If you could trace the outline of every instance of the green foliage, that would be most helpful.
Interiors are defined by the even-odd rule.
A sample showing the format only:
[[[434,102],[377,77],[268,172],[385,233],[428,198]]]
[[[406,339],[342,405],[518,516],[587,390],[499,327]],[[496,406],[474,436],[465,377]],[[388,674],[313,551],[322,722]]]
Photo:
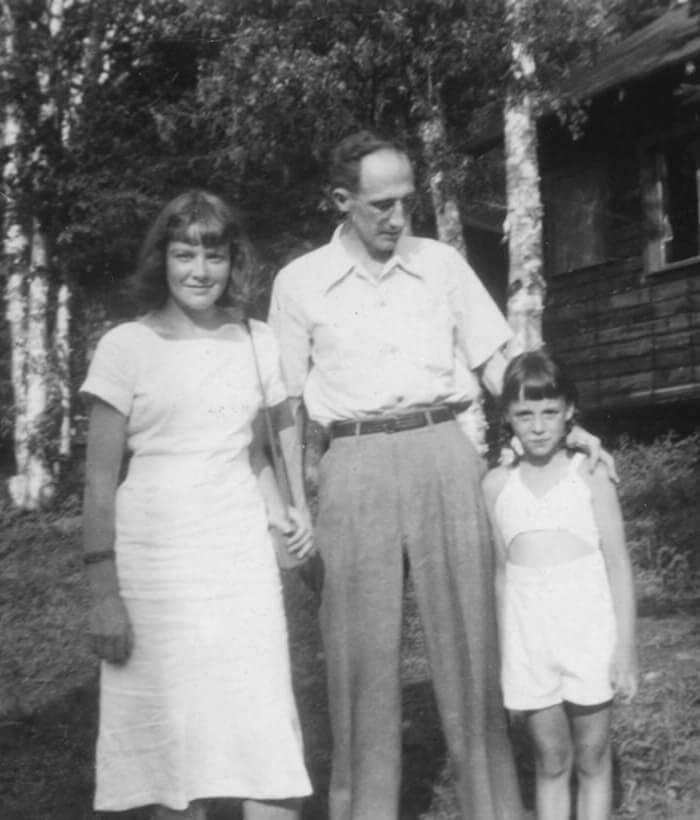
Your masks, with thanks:
[[[359,0],[115,0],[76,0],[63,6],[61,29],[51,32],[47,0],[29,3],[9,2],[16,40],[15,54],[2,62],[0,102],[15,111],[20,123],[17,173],[6,180],[5,190],[26,226],[36,216],[49,236],[53,276],[70,280],[80,297],[76,302],[74,385],[83,378],[86,346],[82,305],[101,301],[110,319],[121,312],[115,293],[131,268],[146,227],[164,199],[191,185],[206,186],[244,207],[254,236],[265,246],[267,261],[279,265],[302,241],[326,238],[333,218],[322,192],[329,148],[353,128],[372,126],[391,131],[416,149],[419,124],[438,110],[447,125],[447,140],[432,163],[446,171],[455,188],[462,190],[463,204],[502,202],[504,185],[501,156],[471,160],[463,146],[502,104],[511,54],[504,0],[392,0],[374,4]],[[570,2],[566,0],[531,0],[530,31],[540,69],[539,82],[546,93],[574,59],[589,55],[648,19],[660,3],[625,0]],[[428,202],[425,162],[418,159],[419,183]],[[52,414],[45,424],[44,444],[53,433],[56,419]],[[0,422],[0,436],[9,429],[7,410]],[[270,264],[260,274],[265,286],[271,277]],[[420,215],[426,228],[431,208],[425,206]]]
[[[652,0],[587,0],[583,2],[567,0],[518,0],[509,4],[518,10],[506,13],[506,23],[512,38],[525,46],[535,60],[535,72],[531,81],[517,76],[510,89],[518,88],[518,82],[533,86],[541,109],[555,112],[577,135],[586,119],[586,100],[571,99],[565,89],[572,71],[594,63],[599,56],[633,31],[650,22],[668,9],[668,4]]]
[[[0,742],[3,752],[0,786],[4,816],[37,820],[74,820],[91,816],[97,707],[97,663],[86,640],[87,583],[80,557],[79,520],[71,506],[53,513],[19,513],[0,503],[0,627],[3,637],[3,662],[0,666]],[[617,792],[616,820],[663,818],[689,820],[697,815],[699,754],[696,731],[700,720],[700,643],[696,617],[691,613],[662,619],[642,617],[639,624],[640,691],[632,706],[616,706],[612,715]],[[406,749],[404,797],[409,808],[421,804],[423,820],[456,820],[459,815],[436,708],[429,684],[430,675],[415,599],[410,589],[405,603],[402,666]],[[284,580],[295,688],[306,742],[307,761],[315,784],[320,787],[304,809],[310,818],[327,816],[323,792],[328,779],[331,739],[328,728],[323,661],[316,609],[303,585],[293,574]],[[513,729],[520,770],[531,795],[532,750],[518,725]],[[222,803],[215,805],[211,816],[219,820],[235,815],[235,809]],[[145,818],[148,811],[128,812],[129,817]]]
[[[614,453],[621,479],[620,496],[627,529],[628,545],[644,597],[672,596],[689,597],[696,595],[700,584],[700,554],[697,548],[697,533],[699,528],[697,500],[700,483],[700,433],[681,438],[670,433],[647,444],[623,437]]]
[[[290,226],[291,210],[301,225],[318,220],[323,169],[330,147],[352,129],[368,126],[391,131],[411,144],[417,143],[417,125],[437,107],[460,113],[454,118],[462,127],[481,99],[490,99],[503,67],[504,31],[498,23],[499,3],[473,3],[430,0],[412,4],[393,2],[374,5],[352,0],[319,4],[297,2],[244,5],[245,14],[232,13],[221,25],[221,32],[229,28],[220,52],[202,63],[198,90],[199,116],[207,125],[207,139],[221,145],[215,173],[228,171],[249,206],[277,228]]]
[[[470,183],[477,164],[468,161],[460,146],[481,127],[486,112],[502,104],[509,61],[509,35],[503,0],[430,0],[369,3],[359,0],[281,0],[224,2],[207,0],[81,0],[64,6],[60,31],[49,33],[48,3],[13,4],[17,55],[3,66],[1,100],[14,106],[21,121],[19,155],[22,161],[9,192],[25,219],[37,214],[52,238],[56,272],[93,291],[109,293],[131,266],[144,228],[163,199],[190,185],[204,185],[243,205],[258,236],[269,237],[283,232],[310,237],[328,232],[330,214],[320,193],[328,150],[344,133],[361,126],[384,127],[417,146],[417,126],[437,108],[448,126],[448,140],[436,162],[453,176],[457,188]],[[640,23],[653,2],[532,0],[529,20],[543,90],[547,90],[575,58],[588,55]]]
[[[700,763],[700,748],[697,741],[697,728],[700,718],[700,701],[697,696],[700,679],[700,653],[696,618],[691,611],[665,620],[642,618],[639,624],[640,672],[640,690],[632,706],[616,708],[613,714],[613,749],[618,762],[622,803],[618,816],[635,820],[639,818],[670,818],[677,820],[689,820],[697,815],[698,786],[697,773]]]

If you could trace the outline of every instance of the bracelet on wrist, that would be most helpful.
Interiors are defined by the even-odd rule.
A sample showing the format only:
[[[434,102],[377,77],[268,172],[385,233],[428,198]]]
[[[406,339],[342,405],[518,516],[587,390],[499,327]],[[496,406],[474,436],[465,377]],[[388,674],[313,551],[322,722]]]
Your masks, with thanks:
[[[83,560],[86,565],[96,564],[105,561],[114,560],[115,556],[114,548],[105,550],[95,551],[84,553]]]

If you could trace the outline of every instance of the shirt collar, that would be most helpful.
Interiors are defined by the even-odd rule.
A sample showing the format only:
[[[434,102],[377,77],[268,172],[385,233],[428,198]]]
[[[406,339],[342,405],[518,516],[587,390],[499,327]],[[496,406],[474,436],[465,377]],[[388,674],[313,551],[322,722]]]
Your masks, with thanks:
[[[327,292],[354,271],[361,270],[361,266],[353,259],[341,241],[340,236],[344,223],[341,223],[335,230],[329,244],[329,260],[324,272],[324,287]],[[402,236],[397,243],[394,254],[386,264],[383,270],[382,277],[395,268],[399,268],[406,273],[422,279],[424,274],[413,260],[406,237]]]

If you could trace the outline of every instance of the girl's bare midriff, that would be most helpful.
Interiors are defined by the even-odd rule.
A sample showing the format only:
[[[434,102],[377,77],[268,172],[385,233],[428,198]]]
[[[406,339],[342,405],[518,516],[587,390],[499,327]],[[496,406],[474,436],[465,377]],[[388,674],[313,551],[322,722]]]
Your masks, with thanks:
[[[597,547],[566,531],[559,531],[538,530],[520,534],[513,539],[508,548],[508,560],[513,564],[536,567],[551,566],[575,560],[597,551]]]

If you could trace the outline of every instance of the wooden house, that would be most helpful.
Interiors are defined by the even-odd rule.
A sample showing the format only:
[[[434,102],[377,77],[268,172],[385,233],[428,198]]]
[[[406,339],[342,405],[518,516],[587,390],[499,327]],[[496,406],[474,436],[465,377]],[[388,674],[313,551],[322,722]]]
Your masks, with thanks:
[[[700,400],[700,11],[688,3],[672,8],[652,24],[622,41],[596,64],[573,75],[567,91],[587,104],[579,135],[550,114],[539,120],[539,144],[544,212],[545,272],[548,288],[544,338],[575,375],[584,406],[601,410],[630,410],[636,406]]]

